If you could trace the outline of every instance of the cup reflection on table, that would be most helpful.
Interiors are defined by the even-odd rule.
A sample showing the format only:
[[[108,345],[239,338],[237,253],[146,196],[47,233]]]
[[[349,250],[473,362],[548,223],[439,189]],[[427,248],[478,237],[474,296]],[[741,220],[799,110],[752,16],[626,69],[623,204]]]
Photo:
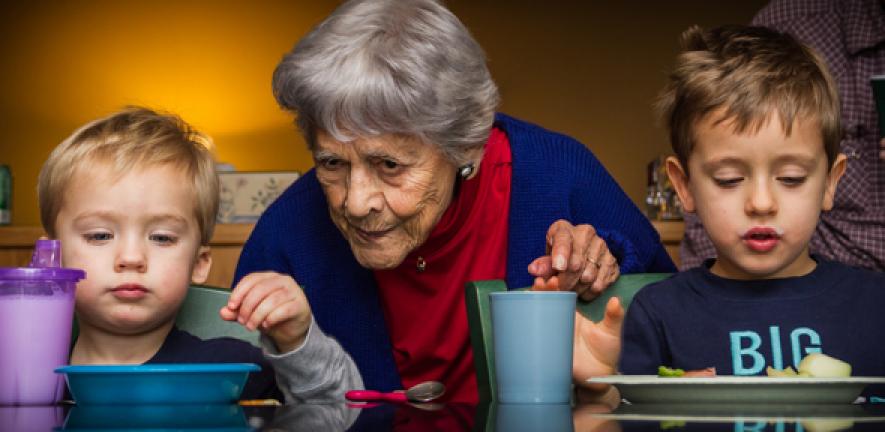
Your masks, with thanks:
[[[522,432],[569,432],[574,431],[572,415],[572,408],[569,403],[563,404],[498,404],[495,408],[495,431]]]
[[[51,431],[56,428],[62,425],[64,421],[64,407],[55,405],[57,406],[0,406],[0,431],[17,431],[28,432],[32,431],[37,432]]]

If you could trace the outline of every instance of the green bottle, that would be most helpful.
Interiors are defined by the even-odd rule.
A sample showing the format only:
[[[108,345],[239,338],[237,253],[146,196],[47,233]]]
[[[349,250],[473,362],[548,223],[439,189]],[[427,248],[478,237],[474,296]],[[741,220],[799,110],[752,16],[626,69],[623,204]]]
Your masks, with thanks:
[[[0,225],[9,225],[11,222],[12,188],[12,180],[11,171],[8,165],[0,165]]]

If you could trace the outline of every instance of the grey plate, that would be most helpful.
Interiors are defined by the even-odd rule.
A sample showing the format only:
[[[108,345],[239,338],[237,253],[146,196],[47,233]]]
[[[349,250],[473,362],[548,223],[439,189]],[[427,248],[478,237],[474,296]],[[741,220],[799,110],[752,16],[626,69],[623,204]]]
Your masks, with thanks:
[[[633,403],[733,403],[846,404],[853,402],[866,386],[872,384],[885,384],[885,377],[809,378],[810,377],[780,378],[757,376],[748,377],[724,376],[708,378],[664,378],[653,375],[613,375],[609,376],[591,378],[587,382],[611,384],[617,387],[622,397]]]

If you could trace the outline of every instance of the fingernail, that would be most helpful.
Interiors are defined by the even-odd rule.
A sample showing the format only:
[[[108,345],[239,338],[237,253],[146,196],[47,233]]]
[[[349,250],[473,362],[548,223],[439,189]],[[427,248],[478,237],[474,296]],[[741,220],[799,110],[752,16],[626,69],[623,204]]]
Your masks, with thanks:
[[[559,255],[554,258],[554,266],[557,270],[561,271],[565,270],[566,265],[566,261],[565,257]]]

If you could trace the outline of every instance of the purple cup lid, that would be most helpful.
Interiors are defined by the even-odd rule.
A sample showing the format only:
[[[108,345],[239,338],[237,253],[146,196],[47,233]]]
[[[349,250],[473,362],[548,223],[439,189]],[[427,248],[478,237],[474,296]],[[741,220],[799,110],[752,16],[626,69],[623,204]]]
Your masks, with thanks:
[[[85,278],[85,271],[78,269],[61,267],[61,252],[59,240],[39,239],[36,243],[29,267],[5,268],[0,268],[0,282],[13,281],[39,281],[44,280],[76,282]]]
[[[61,252],[60,241],[56,239],[38,239],[35,244],[31,261],[28,267],[33,267],[48,268],[46,267],[56,268],[61,267]]]
[[[0,267],[0,283],[4,282],[19,281],[37,281],[44,280],[76,282],[85,278],[85,273],[83,270],[70,268],[44,268],[30,267],[4,268]]]

